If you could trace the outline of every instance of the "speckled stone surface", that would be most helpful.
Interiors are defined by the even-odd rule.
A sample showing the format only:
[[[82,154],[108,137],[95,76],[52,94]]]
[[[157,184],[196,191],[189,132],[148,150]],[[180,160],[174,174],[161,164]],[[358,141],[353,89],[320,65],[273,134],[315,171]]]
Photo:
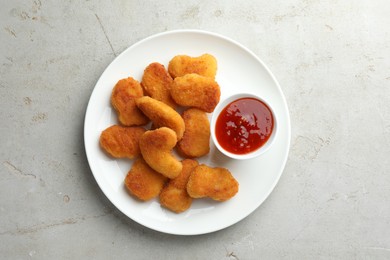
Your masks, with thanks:
[[[301,259],[390,259],[390,1],[333,1],[303,0],[271,1],[89,1],[1,0],[0,17],[0,208],[0,252],[3,259]],[[135,42],[153,34],[174,29],[202,29],[222,34],[247,46],[267,64],[276,76],[287,99],[292,123],[291,151],[283,175],[270,197],[250,216],[229,228],[206,235],[184,237],[165,234],[150,230],[130,220],[115,208],[99,189],[88,166],[83,145],[83,124],[86,107],[95,83],[107,65],[120,53]]]

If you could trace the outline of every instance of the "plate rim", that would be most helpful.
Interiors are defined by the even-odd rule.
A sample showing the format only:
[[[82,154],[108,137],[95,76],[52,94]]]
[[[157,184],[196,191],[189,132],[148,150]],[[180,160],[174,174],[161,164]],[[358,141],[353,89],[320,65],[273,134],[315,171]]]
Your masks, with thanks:
[[[85,111],[83,135],[84,146],[88,164],[91,172],[100,189],[109,201],[124,215],[128,218],[137,223],[152,230],[167,234],[186,236],[207,234],[222,230],[241,221],[250,215],[263,204],[266,199],[268,198],[275,188],[283,173],[289,156],[291,145],[291,123],[290,112],[288,107],[286,98],[277,79],[267,65],[251,50],[239,42],[221,34],[205,30],[195,29],[177,29],[175,30],[170,30],[153,34],[146,37],[132,44],[125,49],[108,64],[98,78],[89,97],[87,107]],[[247,214],[243,214],[239,219],[221,227],[207,230],[209,231],[193,232],[173,232],[164,230],[141,222],[130,217],[125,213],[121,206],[114,202],[102,187],[100,181],[94,173],[91,164],[91,156],[87,147],[87,118],[91,110],[91,100],[95,92],[99,83],[102,79],[106,72],[111,66],[115,62],[132,49],[137,47],[145,42],[153,40],[153,39],[172,34],[181,34],[184,33],[188,33],[201,34],[222,39],[240,48],[246,52],[259,63],[261,64],[276,86],[282,100],[283,106],[286,112],[286,123],[288,127],[286,130],[287,138],[286,153],[282,160],[278,174],[268,191],[263,194],[265,194],[264,199],[258,201],[253,208]]]

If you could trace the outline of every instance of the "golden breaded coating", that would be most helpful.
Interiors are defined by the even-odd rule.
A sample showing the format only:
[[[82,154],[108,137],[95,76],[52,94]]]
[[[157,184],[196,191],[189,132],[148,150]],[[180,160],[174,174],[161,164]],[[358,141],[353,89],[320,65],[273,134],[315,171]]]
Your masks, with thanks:
[[[167,127],[175,131],[178,141],[182,138],[185,128],[184,122],[182,118],[179,113],[178,113],[172,108],[166,104],[162,102],[147,96],[136,99],[136,104],[141,111],[153,122],[154,127],[158,128],[163,127]]]
[[[191,57],[187,55],[178,55],[172,58],[169,63],[168,68],[169,74],[174,78],[186,75],[186,74],[195,73],[207,77],[215,78],[216,73],[217,69],[217,61],[215,57],[209,54],[204,54],[198,57]]]
[[[149,200],[159,195],[167,180],[167,178],[150,168],[143,158],[139,157],[133,164],[125,179],[125,185],[128,191],[139,199],[144,201]]]
[[[189,158],[201,157],[209,153],[210,149],[210,123],[206,113],[200,109],[194,108],[189,108],[183,112],[182,116],[185,124],[185,131],[182,139],[178,143],[177,147],[179,152],[186,157]]]
[[[192,198],[196,198],[209,197],[212,199],[219,201],[224,201],[229,199],[233,197],[238,191],[239,185],[228,169],[224,168],[217,167],[213,168],[203,164],[198,166],[192,171],[191,175],[187,184],[187,192]]]
[[[183,168],[180,174],[175,178],[170,180],[166,185],[161,192],[159,197],[161,205],[177,213],[182,212],[186,210],[191,206],[192,202],[192,198],[188,194],[186,188],[188,180],[193,169],[198,166],[198,162],[194,160],[188,159],[182,160]]]
[[[177,107],[170,95],[170,90],[173,80],[163,65],[159,63],[155,62],[150,64],[145,68],[141,83],[146,95],[147,95],[155,99],[163,102],[173,108]]]
[[[180,77],[175,78],[171,88],[171,95],[174,101],[179,105],[189,107],[195,107],[205,111],[206,112],[213,112],[220,99],[221,94],[219,85],[214,79],[198,75],[199,74],[187,74],[187,75]]]
[[[144,134],[146,130],[142,127],[127,127],[114,125],[109,127],[102,132],[100,136],[100,145],[107,153],[116,158],[128,158],[132,159],[140,154],[139,143],[140,137]]]
[[[144,125],[150,121],[137,107],[135,103],[135,99],[143,96],[143,90],[139,82],[131,77],[123,79],[119,80],[113,89],[111,96],[111,103],[118,114],[119,122],[126,126],[137,126]]]
[[[169,178],[175,178],[179,175],[182,170],[182,163],[173,155],[172,150],[175,146],[177,142],[177,138],[175,132],[171,129],[166,127],[163,127],[153,130],[146,131],[141,137],[139,143],[140,148],[142,156],[151,168],[165,176]]]

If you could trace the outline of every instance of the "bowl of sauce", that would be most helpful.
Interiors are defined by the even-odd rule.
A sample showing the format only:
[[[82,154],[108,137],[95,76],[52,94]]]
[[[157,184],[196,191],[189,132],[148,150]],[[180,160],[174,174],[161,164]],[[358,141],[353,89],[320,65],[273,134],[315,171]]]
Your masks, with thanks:
[[[233,159],[249,159],[259,156],[267,151],[271,146],[275,138],[277,127],[276,117],[270,105],[263,99],[253,94],[243,93],[239,93],[231,96],[220,102],[214,110],[211,121],[211,134],[213,141],[220,152]]]

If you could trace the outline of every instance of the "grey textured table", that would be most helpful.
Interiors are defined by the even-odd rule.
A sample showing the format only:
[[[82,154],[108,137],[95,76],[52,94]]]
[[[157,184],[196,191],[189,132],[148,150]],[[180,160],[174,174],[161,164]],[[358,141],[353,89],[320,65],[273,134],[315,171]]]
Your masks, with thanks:
[[[390,259],[390,1],[335,1],[296,0],[280,1],[135,1],[46,1],[42,0],[12,1],[2,0],[0,12],[0,100],[1,111],[0,118],[0,252],[3,259],[83,259],[87,258],[168,259],[329,259]],[[206,235],[184,237],[164,234],[146,228],[129,219],[116,209],[100,190],[88,166],[83,145],[83,124],[86,107],[95,83],[107,65],[128,46],[150,35],[168,30],[185,28],[201,29],[219,33],[238,41],[253,51],[267,64],[277,77],[288,102],[292,124],[291,148],[288,161],[281,179],[270,197],[250,216],[229,228]]]

